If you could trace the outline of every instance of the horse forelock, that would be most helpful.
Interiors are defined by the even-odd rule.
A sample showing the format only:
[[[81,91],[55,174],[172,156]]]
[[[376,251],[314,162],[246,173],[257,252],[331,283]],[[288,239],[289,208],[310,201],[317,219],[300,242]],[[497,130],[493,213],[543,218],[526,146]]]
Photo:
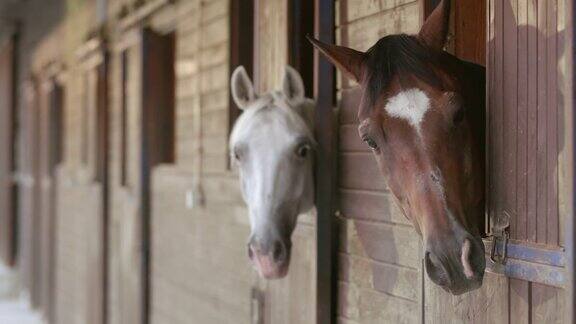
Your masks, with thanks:
[[[393,82],[398,81],[400,88],[410,87],[417,80],[438,88],[442,87],[442,80],[436,73],[435,69],[439,66],[439,53],[429,48],[414,36],[401,34],[395,35],[387,36],[379,40],[373,47],[368,50],[365,62],[367,71],[366,86],[366,91],[371,109],[375,106],[378,100],[391,86]]]
[[[310,123],[299,112],[300,108],[305,109],[309,108],[313,103],[312,99],[305,98],[302,102],[290,103],[283,93],[279,91],[275,91],[263,95],[249,105],[238,118],[233,128],[230,138],[229,144],[231,148],[240,140],[248,136],[250,131],[253,130],[259,114],[266,112],[283,114],[287,128],[294,128],[294,130],[309,138],[314,144],[314,138]]]

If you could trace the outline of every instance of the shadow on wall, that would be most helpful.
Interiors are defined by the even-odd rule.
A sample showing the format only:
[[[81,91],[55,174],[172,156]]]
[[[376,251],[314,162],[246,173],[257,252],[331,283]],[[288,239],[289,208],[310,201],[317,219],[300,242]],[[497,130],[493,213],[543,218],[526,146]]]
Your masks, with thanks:
[[[564,12],[561,1],[552,0],[543,2],[535,0],[520,1],[506,0],[496,4],[489,43],[487,60],[497,60],[489,68],[497,72],[487,73],[487,80],[495,83],[490,86],[489,109],[489,130],[492,134],[488,143],[488,156],[491,166],[487,178],[490,183],[491,196],[501,198],[492,200],[489,207],[491,212],[508,211],[512,217],[510,227],[511,237],[520,241],[537,242],[554,246],[559,245],[562,237],[558,206],[563,186],[558,181],[562,176],[558,167],[565,144],[564,104],[565,82],[568,70],[562,65],[566,58],[565,30],[558,30]],[[553,298],[559,299],[560,289],[547,288],[538,284],[515,280],[510,283],[510,293],[517,296],[535,308]],[[511,180],[513,185],[505,183]]]

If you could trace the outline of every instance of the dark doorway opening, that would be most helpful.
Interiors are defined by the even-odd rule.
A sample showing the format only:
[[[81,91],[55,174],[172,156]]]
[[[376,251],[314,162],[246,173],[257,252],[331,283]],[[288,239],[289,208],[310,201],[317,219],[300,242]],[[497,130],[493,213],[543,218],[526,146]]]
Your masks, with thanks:
[[[143,73],[142,86],[142,117],[141,160],[140,179],[141,183],[142,237],[143,251],[142,255],[143,299],[143,323],[150,323],[151,279],[150,271],[151,259],[151,223],[152,209],[151,198],[152,181],[151,176],[154,167],[160,164],[175,162],[175,47],[176,36],[174,32],[166,34],[159,34],[150,29],[144,29],[142,43],[143,64],[142,69]]]

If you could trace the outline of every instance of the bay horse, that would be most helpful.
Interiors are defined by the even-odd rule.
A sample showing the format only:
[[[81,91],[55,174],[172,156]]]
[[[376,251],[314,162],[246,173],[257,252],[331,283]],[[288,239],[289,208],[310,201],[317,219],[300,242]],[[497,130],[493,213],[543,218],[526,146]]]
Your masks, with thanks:
[[[309,211],[314,205],[313,160],[313,150],[315,146],[313,127],[314,102],[305,96],[303,81],[299,73],[287,65],[284,75],[282,89],[258,96],[245,69],[241,65],[234,72],[231,78],[231,89],[233,98],[237,106],[243,110],[233,128],[229,143],[231,158],[238,167],[239,171],[242,195],[248,206],[251,230],[248,246],[248,255],[253,265],[262,277],[269,279],[275,279],[285,277],[289,267],[291,251],[291,236],[296,224],[298,215]]]
[[[442,0],[425,22],[417,35],[391,35],[382,38],[365,53],[341,46],[331,45],[309,38],[315,47],[345,75],[359,84],[362,94],[359,104],[359,136],[371,149],[393,195],[403,213],[413,224],[423,243],[424,266],[430,279],[445,290],[456,295],[476,289],[482,285],[485,267],[485,253],[482,237],[484,232],[485,190],[485,68],[462,60],[444,51],[449,26],[450,0]]]

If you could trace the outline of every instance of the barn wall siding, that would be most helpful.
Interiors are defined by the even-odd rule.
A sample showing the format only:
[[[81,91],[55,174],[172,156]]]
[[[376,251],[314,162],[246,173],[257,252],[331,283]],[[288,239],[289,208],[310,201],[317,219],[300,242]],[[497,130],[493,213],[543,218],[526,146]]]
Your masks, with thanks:
[[[225,0],[210,1],[189,1],[176,8],[177,21],[176,26],[176,165],[165,165],[154,170],[152,202],[152,257],[151,274],[152,286],[151,323],[190,323],[191,319],[200,323],[250,323],[251,308],[250,293],[257,279],[246,257],[246,241],[249,235],[249,228],[236,174],[228,169],[228,91],[229,1]],[[195,207],[186,206],[189,198],[194,200]]]
[[[183,0],[164,6],[142,22],[162,32],[176,32],[176,125],[175,162],[154,169],[152,182],[150,323],[252,323],[253,289],[261,293],[267,306],[263,313],[266,323],[313,323],[315,318],[316,275],[316,225],[314,212],[302,217],[294,235],[293,258],[289,278],[278,282],[265,282],[251,269],[245,251],[250,229],[235,170],[230,168],[227,147],[229,128],[229,0]],[[395,323],[561,323],[565,290],[488,273],[482,288],[464,296],[451,296],[430,282],[421,268],[421,241],[406,218],[399,212],[368,148],[358,139],[356,109],[359,94],[354,84],[338,75],[337,88],[339,103],[338,191],[339,195],[338,323]],[[56,170],[56,192],[54,298],[55,323],[100,323],[102,300],[98,294],[101,266],[101,185],[94,181],[93,149],[95,131],[89,108],[96,97],[76,52],[98,26],[95,15],[95,1],[69,0],[59,7],[40,0],[30,0],[25,3],[23,22],[27,27],[19,53],[21,65],[17,78],[21,129],[18,157],[21,220],[19,270],[34,300],[41,303],[47,285],[38,265],[48,257],[38,238],[41,205],[37,203],[38,131],[39,84],[33,80],[55,59],[67,67],[62,82],[65,90],[64,159]],[[565,126],[564,89],[567,50],[563,45],[566,0],[488,0],[488,14],[489,120],[490,213],[510,213],[512,239],[538,245],[563,246],[562,225],[569,209],[565,179],[568,172]],[[128,191],[112,190],[109,257],[108,323],[140,323],[140,317],[138,269],[141,253],[137,205]],[[382,36],[394,33],[417,33],[423,17],[422,0],[336,0],[336,42],[364,51]],[[288,0],[257,0],[256,86],[262,91],[278,87],[288,56]],[[117,185],[121,180],[122,60],[119,52],[110,51],[110,179]],[[129,83],[126,90],[129,115],[127,136],[139,143],[140,55],[137,48],[129,54]],[[108,25],[114,27],[122,16],[119,12],[134,9],[132,0],[108,0]],[[132,34],[111,28],[110,43],[112,50]],[[126,176],[128,185],[138,186],[139,175],[133,167]],[[141,159],[135,147],[126,148],[127,162]],[[459,51],[458,42],[450,50]]]
[[[419,253],[421,243],[411,226],[395,207],[389,192],[372,156],[358,138],[356,112],[359,93],[354,84],[340,77],[338,85],[340,104],[339,168],[340,218],[341,228],[339,294],[339,318],[344,323],[369,323],[384,309],[385,319],[403,322],[458,323],[513,323],[534,320],[561,324],[564,294],[562,289],[486,273],[483,288],[462,296],[452,296],[433,284],[421,270]],[[562,245],[562,201],[567,199],[558,192],[569,192],[562,186],[561,175],[567,169],[562,144],[564,137],[562,104],[565,92],[562,86],[565,50],[562,46],[564,25],[563,10],[566,2],[560,1],[490,1],[487,7],[489,28],[486,58],[489,71],[489,122],[490,138],[489,155],[490,213],[506,211],[512,215],[511,234],[514,239],[555,246]],[[340,0],[337,30],[338,43],[364,51],[383,35],[400,32],[415,33],[419,28],[422,7],[410,1],[364,1]],[[453,28],[448,50],[480,62],[484,61],[484,54],[465,50],[459,38],[468,26],[457,23]],[[466,10],[483,12],[482,8],[458,8],[463,16]],[[373,296],[370,305],[364,302],[363,297],[369,292]],[[395,318],[397,309],[410,310]]]
[[[340,214],[339,286],[339,297],[338,318],[343,323],[374,323],[379,322],[402,323],[418,323],[422,321],[422,301],[421,241],[411,225],[396,206],[372,154],[358,136],[357,105],[360,93],[353,84],[338,74],[339,112],[339,146],[338,150]],[[338,44],[365,51],[380,38],[389,34],[402,33],[414,34],[419,30],[421,3],[417,1],[365,1],[339,0],[337,7],[337,19],[336,34]]]

